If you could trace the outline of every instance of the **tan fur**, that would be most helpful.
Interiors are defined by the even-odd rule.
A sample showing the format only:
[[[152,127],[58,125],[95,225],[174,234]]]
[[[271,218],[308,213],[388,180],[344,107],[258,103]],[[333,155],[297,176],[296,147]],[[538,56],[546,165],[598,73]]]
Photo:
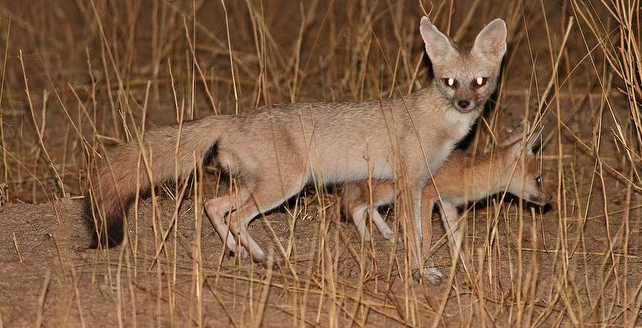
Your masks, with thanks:
[[[495,89],[505,45],[506,30],[503,21],[497,19],[481,32],[472,51],[458,52],[425,16],[421,24],[421,30],[436,76],[459,78],[466,87],[477,76],[487,77],[488,83],[474,92],[470,107],[463,109],[455,103],[454,90],[443,85],[443,78],[436,78],[424,89],[400,98],[359,103],[305,103],[265,106],[252,113],[236,116],[213,116],[190,123],[179,133],[178,127],[168,127],[148,132],[142,142],[144,153],[151,163],[150,170],[154,183],[150,183],[143,168],[140,173],[140,188],[145,190],[160,182],[172,179],[182,180],[211,157],[213,163],[228,172],[234,183],[230,194],[206,201],[205,210],[229,248],[236,251],[236,239],[257,260],[265,260],[265,253],[247,233],[247,225],[258,214],[270,210],[297,193],[308,183],[339,183],[363,180],[371,175],[377,179],[394,179],[397,173],[404,178],[413,196],[413,215],[418,221],[421,213],[421,192],[429,177],[429,170],[436,172],[456,143],[467,134],[479,115],[484,103]],[[116,148],[108,161],[93,178],[90,187],[93,201],[87,201],[86,207],[98,244],[117,245],[123,238],[123,218],[136,190],[137,164],[141,150],[137,141]],[[475,67],[474,71],[456,71],[457,67]],[[433,47],[445,49],[445,53],[434,53]],[[488,49],[482,40],[494,40]],[[174,149],[178,149],[178,159],[174,155]]]
[[[432,234],[431,222],[433,205],[438,202],[444,225],[447,229],[451,249],[455,250],[460,244],[461,238],[456,207],[488,196],[506,191],[535,204],[543,205],[551,200],[550,193],[541,185],[536,183],[537,177],[541,177],[532,149],[533,145],[539,134],[532,135],[530,142],[523,142],[524,127],[516,128],[495,153],[475,158],[469,158],[459,151],[454,151],[443,166],[434,176],[433,182],[429,182],[422,192],[422,219],[418,224],[421,229],[421,251],[424,261],[424,276],[437,284],[443,275],[434,267],[429,253]],[[391,181],[373,181],[370,186],[367,182],[345,184],[342,193],[343,212],[346,216],[351,215],[364,239],[369,237],[365,229],[364,214],[371,202],[373,206],[373,222],[388,240],[395,236],[376,210],[376,207],[390,202],[391,194],[394,199],[395,182]],[[528,135],[528,125],[525,131]]]

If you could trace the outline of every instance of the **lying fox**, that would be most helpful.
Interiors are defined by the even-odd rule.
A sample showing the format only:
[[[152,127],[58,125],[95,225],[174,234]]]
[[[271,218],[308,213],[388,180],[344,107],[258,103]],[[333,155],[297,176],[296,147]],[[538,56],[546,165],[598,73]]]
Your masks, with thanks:
[[[229,249],[237,251],[237,239],[256,261],[265,261],[267,256],[249,234],[247,228],[253,218],[281,204],[311,183],[334,184],[363,180],[370,176],[376,179],[394,179],[396,175],[404,177],[412,193],[414,218],[419,222],[421,214],[421,193],[432,173],[439,169],[458,141],[468,134],[488,98],[495,91],[502,59],[506,50],[506,27],[503,20],[497,19],[488,24],[477,36],[472,49],[464,51],[459,49],[424,16],[420,24],[420,32],[433,67],[435,77],[426,88],[399,98],[358,103],[302,103],[263,106],[256,112],[239,115],[214,115],[178,126],[170,126],[147,131],[141,139],[117,146],[89,182],[89,193],[85,205],[88,221],[94,232],[94,246],[115,246],[122,242],[124,235],[124,217],[138,190],[148,190],[158,183],[183,180],[204,163],[213,163],[229,175],[233,186],[228,194],[208,200],[205,204],[205,211]],[[144,166],[136,167],[142,154]]]
[[[497,152],[473,159],[466,157],[461,151],[454,151],[443,166],[434,176],[433,183],[429,182],[422,192],[422,219],[419,224],[422,231],[421,252],[424,262],[423,277],[435,284],[441,283],[443,275],[434,265],[429,253],[432,234],[431,218],[434,204],[439,204],[441,218],[446,229],[450,247],[453,252],[461,245],[462,235],[459,228],[457,206],[505,191],[537,205],[545,205],[553,198],[542,186],[541,174],[533,151],[535,144],[541,133],[541,128],[525,141],[524,136],[529,134],[529,122],[525,121],[512,131],[505,141],[500,144]],[[385,222],[375,207],[389,203],[389,195],[394,193],[395,182],[391,181],[373,181],[370,186],[365,182],[345,184],[342,193],[342,210],[346,216],[351,215],[354,222],[363,238],[369,240],[369,233],[365,226],[365,215],[371,201],[373,206],[372,221],[387,240],[395,239],[396,235]],[[415,280],[419,278],[415,273]]]

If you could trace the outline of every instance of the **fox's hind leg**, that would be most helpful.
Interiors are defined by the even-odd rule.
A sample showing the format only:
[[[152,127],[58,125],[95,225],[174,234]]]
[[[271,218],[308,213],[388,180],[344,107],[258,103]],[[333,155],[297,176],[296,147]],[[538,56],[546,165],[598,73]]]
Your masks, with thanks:
[[[266,256],[263,250],[249,234],[248,230],[248,225],[258,214],[266,212],[278,206],[302,190],[303,184],[297,182],[293,179],[283,187],[279,187],[283,184],[277,176],[273,178],[265,179],[253,185],[255,186],[250,192],[250,197],[241,205],[237,209],[229,218],[230,222],[230,228],[236,235],[243,246],[250,251],[250,255],[257,261],[264,262],[267,260]]]
[[[243,256],[245,256],[244,250],[243,248],[237,249],[237,245],[233,234],[229,230],[224,218],[230,211],[235,209],[238,204],[244,204],[249,198],[250,194],[246,189],[242,189],[234,194],[229,194],[208,200],[204,205],[206,214],[211,219],[215,229],[230,251],[236,252],[240,251]]]

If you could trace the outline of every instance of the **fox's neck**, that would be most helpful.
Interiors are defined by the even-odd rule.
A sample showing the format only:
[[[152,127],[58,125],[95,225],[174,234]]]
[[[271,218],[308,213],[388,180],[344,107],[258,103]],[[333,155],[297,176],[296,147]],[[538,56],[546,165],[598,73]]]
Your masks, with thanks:
[[[476,109],[468,113],[461,113],[454,108],[452,99],[447,98],[438,91],[433,78],[426,87],[402,98],[405,104],[401,104],[409,107],[413,113],[413,119],[419,122],[423,121],[429,125],[431,129],[436,129],[441,130],[456,142],[457,142],[467,135],[480,113],[483,107],[483,103]]]
[[[507,174],[502,155],[498,153],[472,157],[468,157],[460,153],[454,152],[449,161],[448,167],[441,172],[436,180],[438,189],[441,187],[441,197],[457,203],[457,205],[480,199],[504,190],[506,184],[504,176]],[[434,200],[438,199],[437,191],[433,188],[429,188],[425,196]]]
[[[436,89],[434,80],[431,80],[426,86],[421,89],[415,91],[403,97],[404,102],[408,104],[412,104],[418,110],[425,110],[434,111],[438,109],[436,104],[429,104],[433,101],[442,97],[437,89]]]
[[[507,168],[504,162],[503,154],[500,152],[480,156],[470,160],[465,173],[466,180],[469,181],[466,188],[467,195],[464,195],[467,201],[472,201],[503,191],[506,187],[506,175],[510,173],[510,168]]]

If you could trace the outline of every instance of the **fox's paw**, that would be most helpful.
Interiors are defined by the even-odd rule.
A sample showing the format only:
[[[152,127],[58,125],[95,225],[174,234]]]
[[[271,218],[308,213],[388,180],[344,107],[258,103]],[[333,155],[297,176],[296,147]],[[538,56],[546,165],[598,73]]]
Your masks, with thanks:
[[[420,282],[422,278],[428,281],[432,285],[437,285],[441,284],[445,277],[443,273],[440,270],[433,266],[430,267],[426,266],[421,270],[415,270],[413,274],[414,280]]]
[[[437,285],[441,284],[445,277],[445,276],[440,270],[435,267],[424,267],[423,274],[424,278],[428,280],[431,284],[436,285]]]
[[[398,235],[393,231],[392,230],[388,231],[382,232],[383,238],[389,241],[393,242],[397,239]]]
[[[249,252],[243,247],[236,247],[232,250],[228,250],[227,254],[231,257],[235,256],[238,253],[242,259],[246,259],[249,258]]]

